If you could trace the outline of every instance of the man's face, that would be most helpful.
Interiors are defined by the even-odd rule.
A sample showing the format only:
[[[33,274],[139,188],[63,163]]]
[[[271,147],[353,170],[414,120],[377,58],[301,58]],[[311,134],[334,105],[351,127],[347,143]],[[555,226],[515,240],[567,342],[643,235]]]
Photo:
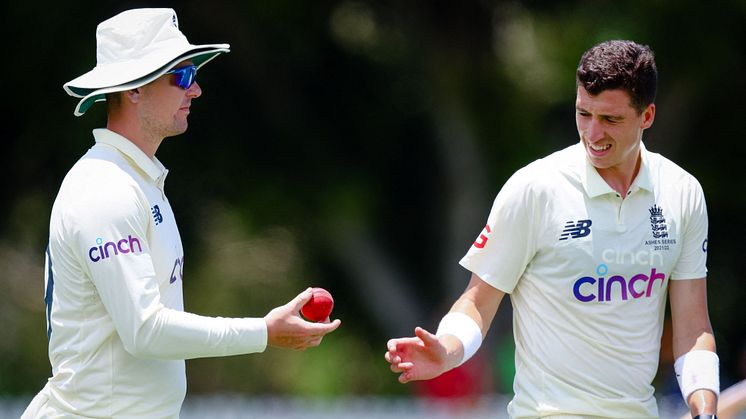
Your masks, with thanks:
[[[643,131],[652,125],[655,113],[655,105],[651,104],[640,114],[632,107],[629,94],[623,89],[606,90],[592,97],[583,87],[578,85],[576,101],[576,124],[581,141],[593,166],[601,173],[605,171],[617,171],[625,175],[633,174],[636,169],[639,155],[640,142]]]
[[[165,74],[154,81],[140,88],[144,101],[138,109],[144,128],[148,131],[162,138],[178,135],[186,131],[188,124],[187,118],[190,111],[191,101],[201,95],[201,89],[196,81],[187,89],[180,88],[176,83],[174,74]],[[188,60],[177,64],[175,68],[191,65],[192,61]]]

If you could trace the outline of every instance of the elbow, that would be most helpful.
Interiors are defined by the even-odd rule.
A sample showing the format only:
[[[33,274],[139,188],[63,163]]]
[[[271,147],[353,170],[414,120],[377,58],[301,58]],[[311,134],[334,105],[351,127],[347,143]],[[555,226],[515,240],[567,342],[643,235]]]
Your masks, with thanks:
[[[135,358],[146,359],[153,359],[157,357],[146,343],[139,339],[135,339],[131,341],[125,343],[123,340],[123,344],[125,351]]]
[[[138,325],[133,332],[130,337],[126,339],[122,337],[122,343],[125,351],[134,357],[144,359],[158,359],[163,357],[158,349],[157,341],[159,325],[160,310],[154,313]]]
[[[711,328],[704,328],[685,333],[681,333],[674,336],[673,343],[674,356],[677,358],[682,355],[691,351],[698,350],[705,350],[713,352],[716,352],[716,347],[714,335]]]
[[[140,336],[135,336],[131,339],[122,339],[122,343],[124,348],[127,353],[133,357],[143,359],[152,359],[157,358],[157,355],[152,351],[151,347],[146,340],[139,337]]]

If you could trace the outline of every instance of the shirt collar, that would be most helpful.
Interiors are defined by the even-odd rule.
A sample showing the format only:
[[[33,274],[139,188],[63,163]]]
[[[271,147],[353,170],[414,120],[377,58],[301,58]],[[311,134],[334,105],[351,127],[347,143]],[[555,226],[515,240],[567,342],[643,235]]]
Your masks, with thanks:
[[[600,175],[587,157],[586,150],[580,146],[584,157],[585,163],[585,175],[583,179],[584,186],[589,197],[593,198],[610,193],[616,193],[606,182]],[[630,187],[630,191],[634,191],[638,189],[645,189],[652,192],[652,185],[650,173],[649,158],[649,153],[641,140],[640,145],[641,163],[639,171],[636,177]]]
[[[156,157],[150,158],[144,152],[128,139],[113,131],[103,128],[93,129],[93,134],[97,144],[104,144],[114,148],[130,160],[149,177],[155,182],[160,183],[164,181],[168,171]]]

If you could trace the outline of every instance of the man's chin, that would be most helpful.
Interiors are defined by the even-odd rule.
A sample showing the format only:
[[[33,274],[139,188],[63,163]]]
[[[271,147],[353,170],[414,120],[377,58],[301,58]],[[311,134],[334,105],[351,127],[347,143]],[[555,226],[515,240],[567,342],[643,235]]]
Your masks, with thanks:
[[[188,125],[185,121],[183,124],[179,124],[179,126],[171,130],[168,135],[163,138],[178,136],[186,132],[188,127]]]

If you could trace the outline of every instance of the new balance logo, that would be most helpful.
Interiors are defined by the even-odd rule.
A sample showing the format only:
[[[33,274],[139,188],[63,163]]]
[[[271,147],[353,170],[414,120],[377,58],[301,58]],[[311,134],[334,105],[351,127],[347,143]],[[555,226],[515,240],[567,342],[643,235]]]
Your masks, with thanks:
[[[151,209],[151,213],[152,213],[154,220],[156,226],[162,222],[163,222],[163,217],[158,206],[159,205],[154,205]]]
[[[592,220],[578,220],[577,222],[567,221],[563,231],[559,239],[560,241],[565,240],[572,238],[579,238],[588,236],[591,232],[590,226],[592,225]]]

